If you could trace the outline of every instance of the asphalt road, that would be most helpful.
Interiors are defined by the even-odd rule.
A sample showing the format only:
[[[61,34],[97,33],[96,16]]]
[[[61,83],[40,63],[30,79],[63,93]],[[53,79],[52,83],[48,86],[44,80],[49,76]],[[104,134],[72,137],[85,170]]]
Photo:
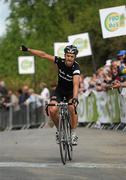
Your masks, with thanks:
[[[55,128],[49,128],[26,130],[8,131],[0,132],[0,180],[125,180],[126,178],[126,132],[117,131],[103,130],[91,129],[82,127],[78,129],[79,143],[77,147],[74,148],[74,156],[72,162],[68,162],[65,166],[61,163],[58,145],[55,142]]]

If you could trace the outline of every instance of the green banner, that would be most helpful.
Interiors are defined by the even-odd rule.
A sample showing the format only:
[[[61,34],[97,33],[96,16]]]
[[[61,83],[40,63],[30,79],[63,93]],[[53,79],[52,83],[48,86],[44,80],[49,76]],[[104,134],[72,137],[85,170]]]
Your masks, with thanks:
[[[119,94],[117,90],[109,90],[111,91],[104,92],[100,92],[94,91],[88,94],[89,93],[84,93],[80,95],[79,96],[78,116],[78,121],[81,122],[91,122],[108,123],[116,123],[120,122],[120,113],[119,98]]]

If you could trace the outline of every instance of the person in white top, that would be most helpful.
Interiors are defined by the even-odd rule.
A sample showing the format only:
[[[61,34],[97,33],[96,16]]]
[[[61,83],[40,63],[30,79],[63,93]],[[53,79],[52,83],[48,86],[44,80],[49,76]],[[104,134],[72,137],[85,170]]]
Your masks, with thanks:
[[[28,91],[29,96],[24,103],[24,104],[29,105],[29,104],[34,103],[35,107],[36,108],[37,108],[41,107],[42,103],[41,98],[39,95],[34,93],[34,89],[30,88]]]
[[[45,106],[45,104],[49,102],[50,98],[50,92],[48,88],[47,87],[46,83],[42,82],[40,85],[40,86],[42,90],[40,94],[41,97],[43,101],[43,106]]]

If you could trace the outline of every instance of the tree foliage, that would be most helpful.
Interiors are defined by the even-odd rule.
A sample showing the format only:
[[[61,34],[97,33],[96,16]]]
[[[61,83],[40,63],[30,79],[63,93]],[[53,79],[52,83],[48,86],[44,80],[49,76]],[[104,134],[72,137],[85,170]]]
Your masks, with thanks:
[[[53,42],[63,42],[67,41],[67,36],[69,35],[81,33],[88,32],[90,36],[93,52],[95,61],[98,67],[103,65],[107,59],[116,55],[117,50],[126,48],[126,38],[125,36],[107,39],[103,39],[101,29],[99,14],[99,9],[123,5],[125,4],[125,0],[105,0],[107,1],[95,0],[92,1],[86,0],[24,0],[16,1],[18,0],[9,0],[11,13],[8,19],[7,33],[2,37],[0,39],[0,74],[1,78],[5,78],[10,85],[17,87],[25,82],[29,83],[33,83],[33,77],[28,75],[24,76],[18,74],[18,61],[17,63],[18,56],[23,55],[19,50],[20,45],[24,44],[29,47],[36,49],[41,49],[49,53],[53,54]],[[46,81],[48,85],[55,81],[56,77],[56,70],[55,66],[51,63],[43,59],[36,58],[36,71],[35,75],[36,83],[38,83],[42,81]],[[81,63],[81,72],[89,73],[93,73],[92,66],[92,61],[91,57],[85,57],[77,60]]]

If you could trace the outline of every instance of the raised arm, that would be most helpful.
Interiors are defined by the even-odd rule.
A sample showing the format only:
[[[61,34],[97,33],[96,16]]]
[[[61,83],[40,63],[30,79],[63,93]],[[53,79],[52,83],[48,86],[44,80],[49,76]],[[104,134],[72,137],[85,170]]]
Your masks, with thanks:
[[[33,55],[37,56],[41,58],[47,59],[51,61],[54,61],[55,59],[55,57],[51,55],[46,53],[46,52],[40,50],[36,50],[34,49],[28,48],[22,45],[20,49],[21,51],[25,51],[29,52]]]

